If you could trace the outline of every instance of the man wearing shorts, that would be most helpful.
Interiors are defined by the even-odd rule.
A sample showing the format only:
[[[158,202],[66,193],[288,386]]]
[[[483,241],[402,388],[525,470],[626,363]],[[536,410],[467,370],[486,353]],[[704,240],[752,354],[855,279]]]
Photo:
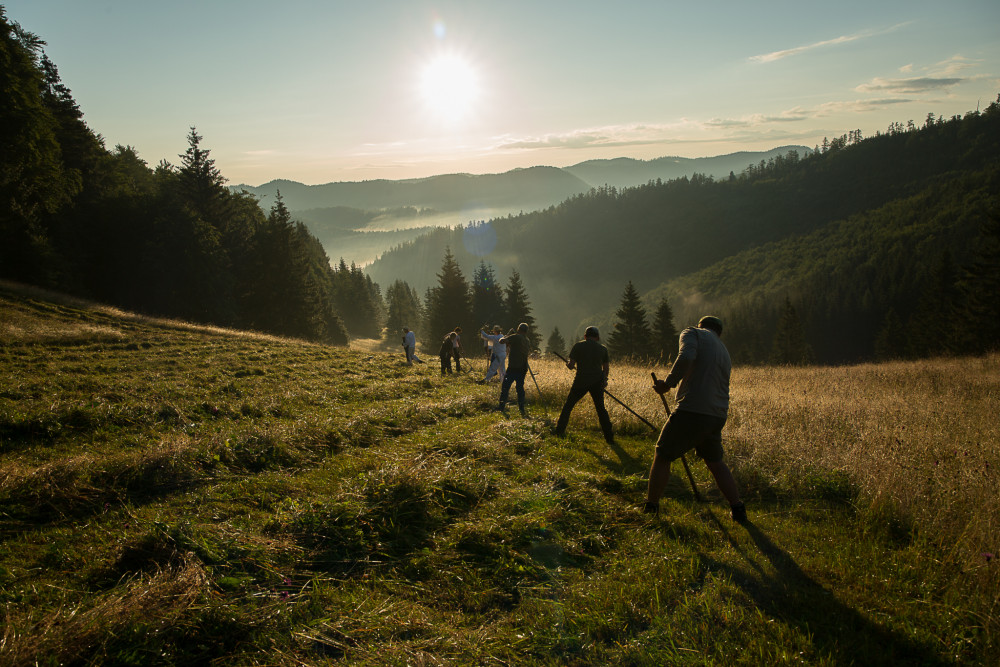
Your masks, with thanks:
[[[660,433],[649,475],[647,500],[642,511],[649,513],[658,513],[659,503],[670,475],[671,463],[692,448],[705,462],[723,495],[729,503],[733,520],[741,522],[746,521],[746,511],[731,471],[723,461],[721,433],[728,416],[731,361],[728,351],[721,340],[722,322],[717,317],[707,316],[700,319],[698,326],[685,329],[680,335],[678,356],[668,376],[654,384],[654,390],[661,395],[677,386],[677,407]]]

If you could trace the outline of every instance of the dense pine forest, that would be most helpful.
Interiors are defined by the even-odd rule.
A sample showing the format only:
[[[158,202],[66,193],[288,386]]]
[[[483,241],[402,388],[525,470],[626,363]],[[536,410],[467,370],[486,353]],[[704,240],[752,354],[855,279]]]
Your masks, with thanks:
[[[333,268],[322,246],[303,224],[294,222],[279,196],[266,214],[253,196],[231,192],[194,127],[187,136],[187,148],[176,165],[163,161],[152,169],[127,145],[109,150],[84,121],[83,114],[43,49],[44,41],[7,19],[0,7],[0,141],[5,149],[0,155],[0,277],[56,289],[146,313],[182,318],[197,322],[252,329],[337,344],[346,342],[349,335],[376,336],[382,306],[378,287],[356,266]]]

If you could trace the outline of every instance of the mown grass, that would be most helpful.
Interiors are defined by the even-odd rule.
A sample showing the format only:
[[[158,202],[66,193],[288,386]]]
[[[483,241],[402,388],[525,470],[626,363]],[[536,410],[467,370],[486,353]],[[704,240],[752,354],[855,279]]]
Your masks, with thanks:
[[[653,442],[650,429],[613,403],[619,446],[605,446],[590,405],[578,405],[566,440],[548,433],[572,376],[558,362],[532,361],[541,396],[529,379],[529,420],[491,412],[498,388],[475,383],[486,362],[471,359],[472,374],[443,378],[430,366],[406,367],[400,354],[333,348],[139,318],[0,285],[0,664],[216,664],[220,665],[379,664],[994,664],[996,631],[996,539],[998,358],[832,368],[738,368],[725,447],[750,504],[751,525],[733,525],[702,464],[691,464],[707,502],[697,504],[683,479],[672,481],[659,521],[639,514]],[[614,367],[610,391],[657,424],[664,417],[645,368]]]

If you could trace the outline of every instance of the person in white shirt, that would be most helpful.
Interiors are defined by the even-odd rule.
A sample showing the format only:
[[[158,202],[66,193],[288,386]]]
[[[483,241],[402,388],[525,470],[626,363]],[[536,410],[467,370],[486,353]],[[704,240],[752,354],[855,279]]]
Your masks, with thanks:
[[[505,370],[504,370],[507,353],[507,346],[498,342],[503,336],[501,327],[498,325],[494,325],[492,334],[487,334],[484,330],[480,330],[480,335],[489,345],[491,349],[490,362],[486,375],[483,381],[488,382],[494,375],[498,375],[501,382],[504,380]]]
[[[406,353],[407,365],[412,365],[415,360],[418,363],[425,363],[415,355],[415,350],[416,341],[415,338],[415,333],[407,328],[403,326],[403,345]]]

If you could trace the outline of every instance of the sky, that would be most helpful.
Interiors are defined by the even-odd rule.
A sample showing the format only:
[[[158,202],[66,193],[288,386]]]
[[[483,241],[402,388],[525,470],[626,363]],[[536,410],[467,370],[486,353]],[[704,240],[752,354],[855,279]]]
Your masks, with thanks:
[[[229,184],[259,185],[279,178],[307,183],[418,178],[445,173],[493,173],[539,165],[565,167],[591,159],[711,156],[790,145],[813,146],[856,130],[869,137],[897,122],[922,124],[929,113],[950,117],[988,106],[1000,92],[1000,0],[730,1],[713,2],[552,0],[459,1],[387,0],[0,0],[8,18],[46,41],[45,50],[83,111],[85,121],[110,147],[132,145],[151,167],[163,160],[177,164],[193,125]]]

